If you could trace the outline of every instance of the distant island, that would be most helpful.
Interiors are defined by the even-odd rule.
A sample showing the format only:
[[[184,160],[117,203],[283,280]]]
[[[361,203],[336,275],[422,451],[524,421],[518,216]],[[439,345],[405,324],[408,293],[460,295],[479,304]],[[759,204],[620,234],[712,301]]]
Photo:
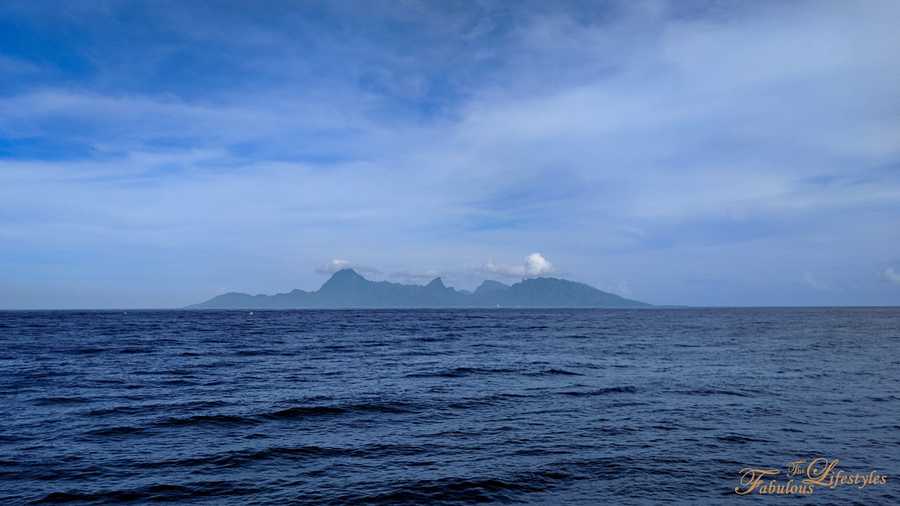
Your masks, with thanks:
[[[317,291],[310,292],[297,289],[287,293],[271,295],[255,295],[233,292],[217,296],[205,302],[189,306],[188,309],[295,309],[318,308],[448,308],[477,307],[540,308],[627,308],[650,307],[650,304],[624,298],[614,294],[602,291],[585,284],[551,277],[529,278],[510,285],[486,279],[474,292],[446,287],[439,277],[424,285],[411,285],[380,281],[370,281],[351,269],[344,269],[337,272]]]

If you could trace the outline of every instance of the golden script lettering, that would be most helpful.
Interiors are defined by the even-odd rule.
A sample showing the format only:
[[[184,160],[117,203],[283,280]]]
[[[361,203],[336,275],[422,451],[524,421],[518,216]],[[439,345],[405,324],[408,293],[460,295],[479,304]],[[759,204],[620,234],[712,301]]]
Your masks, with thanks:
[[[739,484],[733,491],[740,496],[755,493],[765,495],[811,495],[816,488],[834,489],[841,486],[852,486],[861,489],[871,486],[878,486],[887,484],[887,476],[874,470],[864,473],[851,473],[838,468],[839,460],[819,457],[807,461],[803,459],[788,462],[786,466],[788,481],[782,481],[776,478],[782,473],[779,469],[746,467],[739,471]]]

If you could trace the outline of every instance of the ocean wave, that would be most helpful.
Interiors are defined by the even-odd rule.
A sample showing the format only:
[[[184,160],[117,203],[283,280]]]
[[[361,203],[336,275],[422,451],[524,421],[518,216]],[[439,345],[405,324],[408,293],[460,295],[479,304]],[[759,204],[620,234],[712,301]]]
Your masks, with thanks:
[[[550,368],[537,371],[524,372],[524,375],[529,376],[553,376],[557,375],[568,376],[583,376],[583,374],[571,371],[565,369],[555,368]]]
[[[173,417],[162,419],[152,424],[159,427],[184,427],[208,425],[223,426],[255,425],[260,422],[250,417],[235,415],[214,414],[216,415],[197,415],[186,417]]]
[[[730,435],[720,436],[715,439],[725,443],[736,443],[743,444],[752,443],[769,442],[766,439],[756,438],[734,434],[728,434]]]
[[[332,406],[295,406],[263,414],[261,417],[267,419],[292,419],[316,416],[339,415],[347,412],[347,408]]]
[[[753,397],[749,394],[733,390],[729,390],[710,388],[702,388],[700,389],[684,390],[676,392],[677,393],[685,395],[698,396],[713,396],[717,395],[743,397]]]
[[[31,403],[41,406],[63,405],[76,404],[83,404],[88,403],[91,401],[83,397],[73,396],[70,397],[66,396],[61,396],[57,397],[45,397],[34,399]]]
[[[206,400],[202,401],[194,401],[174,403],[162,403],[140,404],[136,405],[132,404],[93,409],[80,414],[92,417],[102,417],[122,415],[131,415],[145,413],[165,412],[175,410],[187,410],[192,411],[225,407],[231,405],[230,403],[216,400]]]
[[[305,462],[312,458],[321,458],[344,457],[368,459],[415,455],[428,451],[425,447],[401,444],[372,444],[354,448],[313,446],[285,447],[270,447],[262,449],[251,449],[226,452],[204,456],[187,458],[137,463],[134,467],[143,468],[160,468],[179,467],[192,468],[200,466],[208,466],[220,468],[234,468],[243,466],[254,462],[272,460],[297,460]]]
[[[0,434],[0,443],[15,443],[28,440],[33,439],[33,437],[29,437],[18,435]]]
[[[61,492],[52,492],[32,502],[34,504],[51,504],[71,502],[90,502],[113,503],[143,501],[147,502],[168,501],[185,501],[205,497],[218,497],[251,495],[260,492],[259,488],[251,486],[223,481],[205,481],[181,485],[177,484],[156,484],[138,488],[89,491],[72,490]]]
[[[276,447],[256,450],[233,451],[205,456],[136,463],[135,467],[147,469],[152,468],[184,467],[189,468],[200,466],[208,466],[228,468],[240,466],[251,462],[279,458],[329,457],[347,455],[344,449],[313,446],[303,446],[301,447]]]
[[[577,391],[566,391],[560,392],[561,395],[574,396],[598,396],[618,394],[633,394],[638,392],[637,387],[627,385],[625,386],[621,386],[604,388],[591,390]]]
[[[278,421],[297,420],[318,417],[338,416],[359,413],[396,414],[415,413],[418,407],[410,403],[398,402],[361,402],[355,403],[328,405],[309,405],[291,406],[270,411],[240,414],[204,414],[181,417],[170,417],[154,422],[153,426],[164,427],[180,427],[210,425],[255,425],[268,421]]]
[[[238,350],[233,353],[233,355],[238,356],[258,356],[273,355],[280,354],[280,352],[276,350],[268,349],[249,349],[247,350]]]
[[[90,355],[102,353],[108,350],[94,347],[80,347],[82,348],[77,348],[70,350],[70,354],[71,353],[78,355]]]
[[[517,401],[522,399],[535,397],[533,395],[510,393],[498,393],[479,397],[465,398],[450,402],[446,407],[450,409],[467,409],[480,406],[493,406],[506,401]]]
[[[403,504],[513,502],[523,493],[536,493],[545,491],[555,482],[568,478],[565,473],[544,472],[542,473],[529,473],[511,478],[448,478],[398,483],[389,490],[372,494],[349,494],[335,497],[329,502],[333,504]]]
[[[115,426],[117,427],[112,427],[90,430],[86,434],[93,436],[126,436],[140,434],[146,431],[144,429],[139,427],[125,426]]]
[[[519,372],[515,369],[503,368],[462,367],[456,367],[449,369],[445,369],[437,371],[409,373],[404,376],[411,378],[456,378],[477,375],[504,374]]]
[[[150,411],[156,409],[143,405],[123,405],[119,406],[115,406],[106,408],[99,408],[80,413],[83,415],[91,417],[100,417],[120,415],[129,415],[138,414],[142,412]]]
[[[154,350],[148,347],[126,347],[118,350],[119,353],[124,354],[135,354],[152,353]]]
[[[412,403],[398,402],[366,402],[360,403],[313,406],[294,406],[263,414],[259,417],[266,419],[293,419],[320,416],[341,415],[355,412],[397,414],[412,413],[416,411],[415,407]]]

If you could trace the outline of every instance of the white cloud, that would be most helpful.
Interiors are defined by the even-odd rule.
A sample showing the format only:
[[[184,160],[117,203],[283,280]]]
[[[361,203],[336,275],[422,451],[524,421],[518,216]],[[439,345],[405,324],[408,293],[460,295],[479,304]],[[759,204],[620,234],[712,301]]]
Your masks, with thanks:
[[[332,259],[327,263],[323,265],[316,268],[316,272],[322,274],[332,274],[339,271],[344,269],[351,268],[352,264],[348,261],[343,259]]]
[[[358,265],[344,259],[333,259],[326,263],[316,268],[314,272],[321,274],[333,274],[344,269],[352,269],[360,273],[376,274],[380,272],[377,269],[370,267]]]
[[[553,266],[544,256],[539,253],[532,253],[526,257],[525,266],[525,272],[527,276],[534,277],[552,273],[554,270]]]
[[[482,270],[488,273],[511,278],[519,278],[536,277],[541,276],[555,272],[553,265],[540,253],[532,253],[525,258],[524,263],[520,265],[498,264],[491,260],[484,266]]]
[[[900,284],[900,272],[898,272],[892,267],[887,267],[884,272],[883,275],[886,280],[896,284]]]
[[[419,271],[403,270],[392,272],[390,277],[406,282],[411,282],[416,283],[426,281],[430,281],[436,278],[442,277],[444,274],[440,271],[432,269],[428,269],[423,271]]]

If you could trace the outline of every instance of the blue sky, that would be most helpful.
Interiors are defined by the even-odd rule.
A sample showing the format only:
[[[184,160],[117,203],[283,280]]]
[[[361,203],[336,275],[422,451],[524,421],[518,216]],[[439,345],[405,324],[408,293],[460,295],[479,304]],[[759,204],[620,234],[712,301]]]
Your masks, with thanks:
[[[688,2],[128,2],[83,0],[78,2],[10,1],[0,3],[0,308],[171,307],[194,303],[226,291],[268,293],[317,288],[337,266],[354,266],[371,278],[420,283],[440,274],[448,285],[471,289],[484,277],[511,282],[528,275],[559,275],[651,303],[702,305],[900,305],[900,32],[900,3],[892,1]]]

